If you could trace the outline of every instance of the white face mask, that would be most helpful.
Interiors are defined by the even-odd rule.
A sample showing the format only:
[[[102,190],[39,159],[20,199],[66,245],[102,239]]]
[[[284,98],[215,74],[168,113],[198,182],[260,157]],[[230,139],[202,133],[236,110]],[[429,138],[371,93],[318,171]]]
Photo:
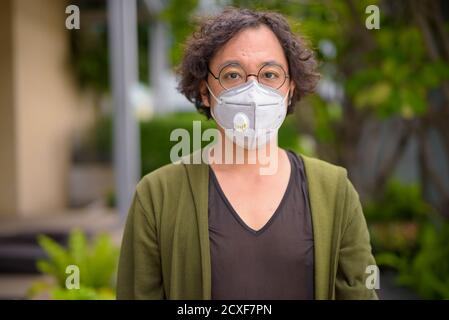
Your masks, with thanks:
[[[206,82],[206,85],[213,98],[216,100],[215,106],[211,108],[211,114],[219,126],[223,128],[227,137],[241,147],[251,150],[266,144],[276,135],[286,116],[287,110],[286,100],[288,96],[288,92],[284,97],[277,90],[253,80],[236,87],[223,91],[217,98],[213,93]]]

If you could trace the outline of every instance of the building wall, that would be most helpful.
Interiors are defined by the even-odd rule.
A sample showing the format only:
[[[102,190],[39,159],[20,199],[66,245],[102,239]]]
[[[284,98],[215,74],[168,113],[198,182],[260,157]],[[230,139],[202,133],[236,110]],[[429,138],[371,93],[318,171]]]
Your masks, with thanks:
[[[25,216],[46,215],[59,212],[66,206],[69,170],[70,166],[70,145],[73,131],[81,111],[79,104],[86,104],[78,91],[70,70],[68,58],[69,48],[69,31],[65,27],[65,1],[57,0],[2,0],[2,9],[0,13],[0,37],[10,41],[1,41],[2,45],[0,56],[0,170],[2,174],[0,181],[0,216],[7,215]]]
[[[12,0],[2,1],[2,10],[0,10],[0,177],[0,216],[14,213],[17,209],[17,197],[16,199],[17,183],[16,178],[17,174],[15,141],[16,137],[15,132],[15,123],[13,81],[13,65],[14,61],[13,52],[12,15]]]

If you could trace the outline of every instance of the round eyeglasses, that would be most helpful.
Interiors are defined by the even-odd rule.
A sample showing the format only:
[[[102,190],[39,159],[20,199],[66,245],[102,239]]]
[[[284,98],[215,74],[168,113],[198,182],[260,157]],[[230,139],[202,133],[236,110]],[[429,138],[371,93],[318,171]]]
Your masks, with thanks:
[[[249,76],[253,76],[257,77],[258,82],[265,85],[275,89],[282,87],[286,80],[289,76],[281,66],[277,64],[269,63],[262,66],[259,70],[257,74],[248,74],[239,64],[235,63],[230,63],[232,64],[225,65],[219,72],[218,76],[215,76],[208,67],[208,72],[217,80],[224,89],[230,89],[234,87],[238,86],[246,82]]]

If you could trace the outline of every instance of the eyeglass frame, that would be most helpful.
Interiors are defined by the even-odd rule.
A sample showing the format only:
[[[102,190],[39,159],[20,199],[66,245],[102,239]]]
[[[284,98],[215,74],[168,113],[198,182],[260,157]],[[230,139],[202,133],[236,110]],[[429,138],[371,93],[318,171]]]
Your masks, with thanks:
[[[246,76],[245,83],[248,81],[248,77],[250,76],[254,76],[256,77],[258,82],[260,83],[259,79],[259,75],[262,69],[267,66],[272,65],[278,66],[284,73],[285,78],[282,84],[278,87],[273,89],[277,90],[281,88],[286,82],[289,77],[290,79],[289,75],[280,64],[271,62],[264,63],[259,69],[257,74],[251,73],[247,73],[246,70],[238,63],[232,62],[223,66],[219,71],[218,78],[210,69],[207,65],[207,69],[214,79],[218,81],[221,87],[225,90],[232,89],[230,88],[225,88],[222,84],[220,80],[220,76],[224,69],[228,67],[228,66],[235,65],[239,67],[245,72]]]

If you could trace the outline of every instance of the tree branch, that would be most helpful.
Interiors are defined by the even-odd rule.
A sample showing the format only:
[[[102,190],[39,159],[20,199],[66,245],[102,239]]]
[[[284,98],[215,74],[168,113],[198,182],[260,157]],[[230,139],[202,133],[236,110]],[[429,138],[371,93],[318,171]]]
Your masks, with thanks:
[[[430,180],[435,187],[437,191],[441,196],[444,204],[449,198],[449,190],[446,188],[441,176],[434,171],[430,164],[430,156],[427,139],[425,132],[424,133],[425,128],[420,128],[417,135],[419,143],[419,151],[421,155],[420,158],[424,169]]]
[[[411,131],[410,125],[403,120],[404,127],[397,141],[396,146],[392,154],[388,160],[383,162],[374,183],[374,189],[379,190],[383,189],[383,188],[386,183],[387,179],[391,174],[391,173],[395,168],[403,153],[408,142]]]

